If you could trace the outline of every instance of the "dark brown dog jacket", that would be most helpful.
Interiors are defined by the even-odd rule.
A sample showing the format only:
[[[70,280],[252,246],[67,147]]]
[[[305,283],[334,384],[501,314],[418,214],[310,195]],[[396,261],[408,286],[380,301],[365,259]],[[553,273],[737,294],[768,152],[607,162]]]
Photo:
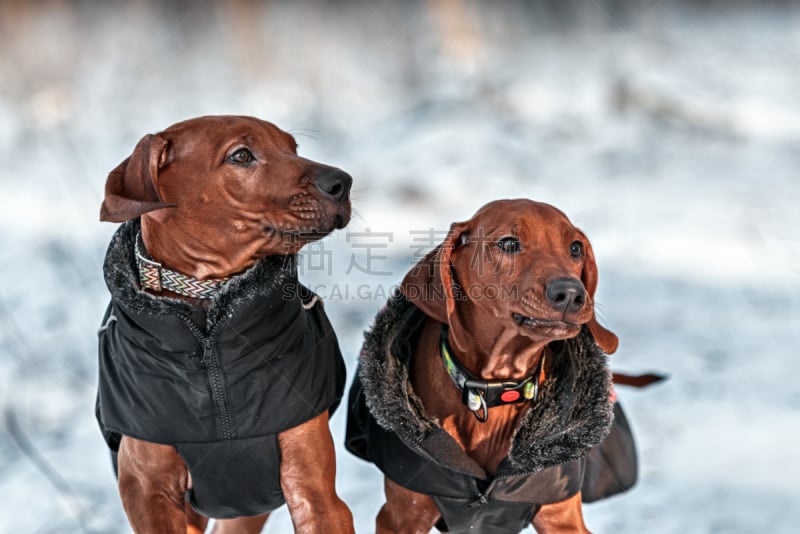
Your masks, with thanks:
[[[218,518],[260,514],[274,509],[284,503],[280,482],[280,453],[277,434],[336,408],[344,391],[345,368],[336,337],[317,297],[298,283],[294,256],[267,256],[245,272],[228,280],[211,299],[207,310],[181,300],[155,296],[140,290],[133,247],[139,227],[139,220],[123,223],[112,240],[104,264],[104,276],[112,297],[99,332],[99,384],[96,415],[108,446],[116,452],[122,434],[155,443],[174,445],[186,463],[193,480],[189,500],[202,515]]]
[[[392,481],[408,489],[431,496],[443,516],[437,527],[443,532],[517,533],[529,525],[539,505],[562,501],[582,490],[585,502],[607,497],[630,488],[636,480],[636,460],[631,433],[620,407],[611,400],[611,379],[606,356],[597,346],[586,327],[576,338],[551,344],[555,355],[553,370],[542,385],[537,400],[530,407],[515,435],[509,454],[500,464],[494,477],[488,474],[429,416],[409,386],[409,366],[418,333],[426,315],[398,293],[376,317],[375,326],[366,335],[358,372],[350,391],[346,443],[348,450],[363,459],[376,464]]]

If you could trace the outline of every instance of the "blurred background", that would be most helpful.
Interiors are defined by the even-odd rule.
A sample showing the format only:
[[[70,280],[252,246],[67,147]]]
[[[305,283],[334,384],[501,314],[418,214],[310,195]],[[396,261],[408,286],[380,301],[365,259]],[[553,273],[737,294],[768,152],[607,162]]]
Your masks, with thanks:
[[[96,331],[108,297],[100,271],[106,246],[116,226],[97,222],[105,178],[143,136],[191,116],[230,113],[254,115],[274,122],[297,136],[300,154],[344,168],[353,175],[355,216],[349,227],[307,250],[301,260],[302,279],[324,297],[352,375],[364,329],[415,259],[439,242],[452,221],[468,219],[484,202],[503,197],[529,197],[561,207],[591,238],[600,268],[599,308],[603,321],[622,339],[612,367],[623,372],[658,371],[671,375],[667,383],[642,391],[619,389],[638,439],[641,477],[632,492],[585,508],[587,523],[595,533],[790,533],[800,524],[797,453],[800,448],[800,382],[796,377],[800,313],[800,5],[791,2],[624,0],[482,2],[465,0],[389,1],[38,1],[0,1],[0,243],[0,532],[62,533],[129,532],[106,451],[92,414],[96,383]],[[344,410],[331,420],[339,454],[338,488],[353,510],[358,533],[371,532],[382,497],[382,476],[371,466],[349,456],[343,449]],[[265,532],[291,532],[286,509],[273,514]]]

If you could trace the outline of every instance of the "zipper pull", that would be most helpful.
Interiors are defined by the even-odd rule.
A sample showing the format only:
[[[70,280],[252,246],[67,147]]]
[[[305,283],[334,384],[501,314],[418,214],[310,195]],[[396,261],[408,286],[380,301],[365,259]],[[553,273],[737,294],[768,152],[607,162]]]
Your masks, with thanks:
[[[476,500],[465,505],[467,509],[473,509],[489,503],[487,496],[485,494],[481,494],[479,498]]]
[[[213,354],[213,341],[209,338],[205,338],[203,341],[203,357],[202,361],[205,363],[212,358]]]

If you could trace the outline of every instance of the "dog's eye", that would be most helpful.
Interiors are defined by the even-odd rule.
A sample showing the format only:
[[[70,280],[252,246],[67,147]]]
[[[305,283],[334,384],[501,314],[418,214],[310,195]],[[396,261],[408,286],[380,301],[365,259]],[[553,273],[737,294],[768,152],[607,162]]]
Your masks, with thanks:
[[[513,254],[520,252],[521,248],[521,242],[517,237],[513,236],[507,236],[498,240],[497,243],[498,248],[505,253]]]
[[[255,159],[252,153],[249,149],[245,148],[240,148],[235,151],[228,157],[228,161],[235,164],[240,165],[247,165]]]
[[[583,254],[584,247],[582,242],[578,241],[573,241],[570,246],[570,253],[572,257],[576,258],[580,258]]]

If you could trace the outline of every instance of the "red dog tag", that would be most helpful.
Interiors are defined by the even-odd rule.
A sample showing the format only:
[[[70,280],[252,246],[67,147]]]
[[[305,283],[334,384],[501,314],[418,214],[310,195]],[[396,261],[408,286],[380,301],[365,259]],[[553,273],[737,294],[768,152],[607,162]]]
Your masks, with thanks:
[[[515,390],[510,390],[502,393],[500,397],[502,401],[508,403],[516,401],[520,398],[520,393]]]

